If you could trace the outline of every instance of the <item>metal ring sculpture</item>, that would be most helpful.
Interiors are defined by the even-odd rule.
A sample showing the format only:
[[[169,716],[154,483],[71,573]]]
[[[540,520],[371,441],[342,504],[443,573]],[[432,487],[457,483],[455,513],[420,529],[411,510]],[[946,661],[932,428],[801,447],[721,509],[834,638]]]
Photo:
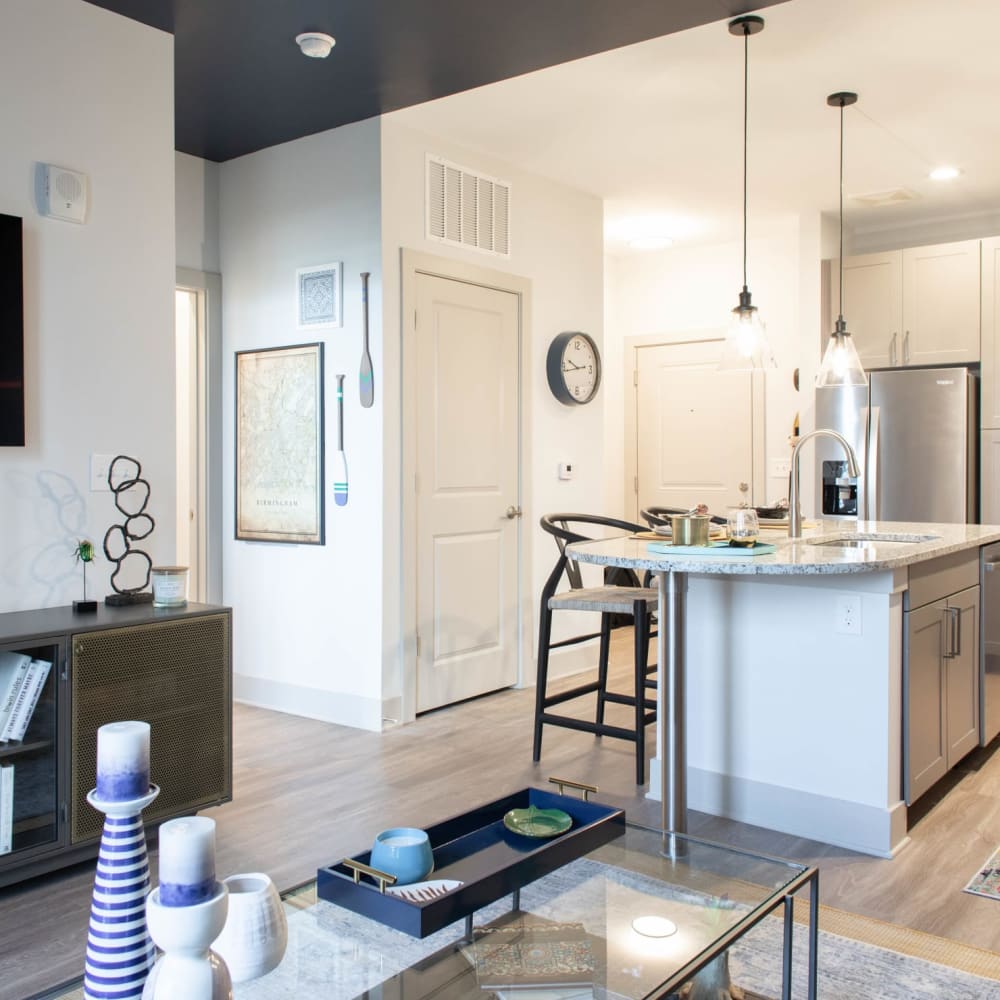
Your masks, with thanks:
[[[124,524],[113,524],[105,534],[103,544],[104,555],[116,567],[111,577],[111,585],[115,592],[121,594],[133,594],[143,591],[149,586],[152,563],[151,557],[145,551],[132,547],[132,542],[144,539],[150,535],[155,527],[155,520],[145,511],[150,495],[150,485],[141,475],[141,466],[137,459],[118,454],[111,462],[108,471],[108,486],[114,495],[116,508],[125,516]],[[140,586],[128,588],[119,586],[117,578],[127,560],[145,562],[145,580]],[[114,485],[116,466],[121,462],[134,464],[134,475],[126,475],[118,485]],[[137,498],[134,510],[124,505],[130,497]],[[110,545],[117,538],[116,555],[112,551]]]

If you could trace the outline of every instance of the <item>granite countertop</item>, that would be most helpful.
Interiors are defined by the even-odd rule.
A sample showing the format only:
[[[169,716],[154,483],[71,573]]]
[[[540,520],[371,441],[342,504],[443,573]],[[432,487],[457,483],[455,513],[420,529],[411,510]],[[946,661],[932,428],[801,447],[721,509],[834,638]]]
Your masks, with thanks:
[[[826,521],[813,528],[804,530],[801,538],[789,539],[786,531],[762,530],[761,541],[777,546],[774,553],[758,556],[683,554],[666,554],[649,551],[647,540],[623,537],[591,542],[578,542],[567,547],[567,552],[580,562],[645,569],[724,575],[800,575],[845,574],[893,570],[915,563],[1000,541],[1000,525],[942,524],[937,523]],[[816,545],[817,540],[842,539],[855,542],[854,546]]]

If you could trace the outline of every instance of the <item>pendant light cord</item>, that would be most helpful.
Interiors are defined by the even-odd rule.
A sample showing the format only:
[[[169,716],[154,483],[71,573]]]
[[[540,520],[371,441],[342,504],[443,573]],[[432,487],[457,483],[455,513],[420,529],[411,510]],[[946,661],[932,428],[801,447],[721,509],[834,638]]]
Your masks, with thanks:
[[[750,32],[748,26],[744,26],[744,45],[745,49],[744,60],[744,152],[743,189],[743,281],[744,291],[747,287],[747,245],[748,165],[748,46]]]
[[[839,209],[840,229],[840,239],[839,262],[840,271],[839,294],[839,318],[843,320],[843,296],[844,292],[843,285],[844,264],[843,259],[843,214],[844,170],[844,102],[841,98],[840,107],[840,203]]]

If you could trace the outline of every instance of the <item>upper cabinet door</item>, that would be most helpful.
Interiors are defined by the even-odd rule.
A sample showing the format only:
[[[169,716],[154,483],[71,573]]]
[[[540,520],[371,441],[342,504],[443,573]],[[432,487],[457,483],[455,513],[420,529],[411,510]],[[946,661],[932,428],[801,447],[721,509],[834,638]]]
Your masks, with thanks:
[[[902,257],[900,251],[892,251],[844,258],[844,315],[848,330],[852,335],[862,363],[866,369],[894,367],[902,363],[901,347],[902,329]],[[835,258],[831,263],[831,279],[830,314],[826,335],[832,334],[839,311],[839,261]]]
[[[981,377],[981,427],[1000,429],[1000,238],[982,240],[981,337],[982,360]],[[1000,505],[996,513],[1000,517]]]
[[[903,326],[900,364],[907,365],[950,364],[978,362],[980,355],[980,241],[973,240],[962,242],[903,249]]]

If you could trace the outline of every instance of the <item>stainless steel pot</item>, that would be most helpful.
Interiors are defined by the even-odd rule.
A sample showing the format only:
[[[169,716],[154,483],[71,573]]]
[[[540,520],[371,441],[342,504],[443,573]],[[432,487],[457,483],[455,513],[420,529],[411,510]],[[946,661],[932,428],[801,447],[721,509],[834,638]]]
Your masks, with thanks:
[[[671,524],[672,542],[676,545],[692,545],[705,546],[709,544],[710,517],[706,515],[688,515],[671,515]]]

